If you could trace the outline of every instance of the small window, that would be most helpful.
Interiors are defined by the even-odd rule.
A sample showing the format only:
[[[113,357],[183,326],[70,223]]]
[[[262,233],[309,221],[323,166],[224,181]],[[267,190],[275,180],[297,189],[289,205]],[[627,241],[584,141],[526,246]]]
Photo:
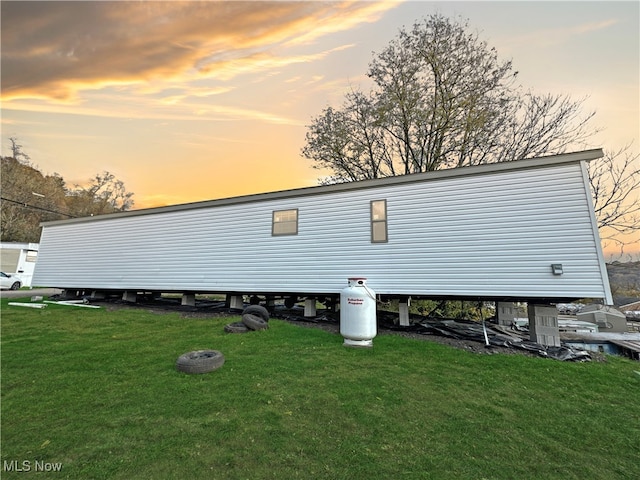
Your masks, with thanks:
[[[273,211],[272,232],[272,236],[289,235],[297,235],[298,231],[298,209],[293,209],[289,210]]]
[[[388,241],[387,234],[387,209],[386,200],[377,200],[371,202],[371,239],[372,243],[383,243]]]

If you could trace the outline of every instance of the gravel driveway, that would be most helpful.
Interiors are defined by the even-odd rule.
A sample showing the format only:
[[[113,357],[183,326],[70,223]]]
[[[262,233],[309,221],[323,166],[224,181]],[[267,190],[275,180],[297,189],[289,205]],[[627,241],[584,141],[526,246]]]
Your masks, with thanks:
[[[33,289],[7,290],[0,290],[0,298],[20,298],[36,296],[51,296],[56,294],[60,294],[62,290],[54,288],[35,288]]]

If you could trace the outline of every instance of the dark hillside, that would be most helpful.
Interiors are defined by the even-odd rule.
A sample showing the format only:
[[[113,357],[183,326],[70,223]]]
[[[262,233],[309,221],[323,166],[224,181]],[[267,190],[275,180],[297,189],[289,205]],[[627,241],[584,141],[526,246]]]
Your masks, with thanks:
[[[613,262],[607,265],[607,269],[614,301],[614,304],[618,306],[634,302],[640,300],[640,261],[634,262]]]

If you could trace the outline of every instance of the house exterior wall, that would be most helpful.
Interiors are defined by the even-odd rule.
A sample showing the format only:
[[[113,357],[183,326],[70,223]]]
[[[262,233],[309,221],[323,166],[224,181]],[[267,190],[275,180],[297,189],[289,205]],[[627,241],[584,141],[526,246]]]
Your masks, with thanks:
[[[2,242],[0,245],[0,263],[2,270],[6,273],[12,274],[19,278],[23,286],[28,287],[32,286],[32,279],[38,255],[39,244],[35,243],[24,243]]]
[[[228,201],[137,215],[95,217],[89,221],[62,221],[44,225],[35,280],[37,284],[64,288],[214,292],[335,294],[345,287],[347,277],[363,276],[378,294],[436,297],[468,297],[524,299],[611,298],[582,162],[519,169],[508,165],[507,170],[475,167],[474,174],[439,176],[420,175],[420,181],[370,182],[359,188],[316,188],[288,191],[286,195],[256,195],[237,203]],[[371,243],[370,201],[387,200],[388,242]],[[298,235],[272,236],[273,210],[298,209]],[[553,275],[550,264],[562,263],[564,274]]]
[[[21,250],[20,248],[8,248],[3,245],[0,249],[0,263],[2,270],[6,273],[16,273],[18,268]]]

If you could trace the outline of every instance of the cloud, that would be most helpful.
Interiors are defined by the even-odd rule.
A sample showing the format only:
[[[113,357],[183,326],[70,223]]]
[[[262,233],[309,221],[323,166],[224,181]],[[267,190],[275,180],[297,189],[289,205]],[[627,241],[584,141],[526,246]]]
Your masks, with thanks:
[[[191,97],[201,98],[205,98],[230,92],[234,90],[234,88],[230,86],[228,87],[206,88],[186,88],[180,89],[180,92],[167,95],[161,95],[160,103],[167,105],[172,105],[180,103]]]
[[[401,4],[403,0],[386,0],[380,1],[364,0],[353,2],[343,2],[340,4],[335,4],[332,8],[320,13],[315,17],[311,19],[300,29],[301,33],[291,38],[286,45],[302,45],[312,43],[318,38],[329,34],[351,29],[362,23],[368,23],[377,21],[384,13]],[[357,4],[357,10],[353,9],[354,3]]]
[[[228,82],[239,74],[303,62],[312,62],[336,50],[307,55],[279,55],[273,52],[284,47],[312,41],[322,35],[350,28],[362,22],[374,21],[385,11],[396,6],[395,2],[286,2],[272,1],[236,2],[93,2],[55,1],[32,2],[2,1],[1,6],[2,73],[2,100],[23,99],[44,99],[70,103],[80,102],[83,91],[115,86],[126,88],[147,88],[154,83],[194,81],[206,77]]]
[[[282,56],[269,53],[259,53],[226,61],[222,61],[218,59],[209,59],[200,66],[200,71],[218,79],[228,81],[239,75],[280,68],[296,64],[309,63],[325,58],[332,53],[344,50],[352,47],[354,45],[349,44],[313,54]]]
[[[584,24],[579,25],[573,28],[569,29],[569,34],[583,34],[601,30],[611,27],[615,26],[619,21],[612,19],[604,20],[599,22],[595,22]]]
[[[35,112],[90,116],[104,118],[137,119],[150,119],[160,121],[192,121],[196,115],[200,120],[214,121],[219,120],[239,120],[262,121],[274,124],[289,125],[301,125],[300,121],[289,117],[261,110],[212,104],[204,105],[198,102],[190,102],[188,95],[168,97],[160,101],[148,100],[138,97],[136,102],[132,103],[131,98],[122,99],[114,95],[110,97],[112,102],[118,105],[117,109],[109,108],[109,105],[91,106],[60,104],[52,105],[39,102],[23,100],[16,100],[8,105],[3,105],[4,110],[19,110],[25,112]],[[163,107],[170,107],[180,103],[180,109]]]

